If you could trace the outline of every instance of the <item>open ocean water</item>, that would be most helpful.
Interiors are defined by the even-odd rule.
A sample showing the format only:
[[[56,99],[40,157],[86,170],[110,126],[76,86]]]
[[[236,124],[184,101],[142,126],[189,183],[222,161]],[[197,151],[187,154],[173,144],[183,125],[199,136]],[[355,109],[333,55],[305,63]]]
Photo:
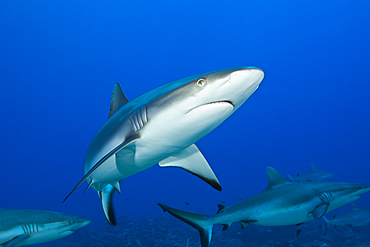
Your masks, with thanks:
[[[217,204],[232,205],[264,190],[267,185],[266,167],[271,166],[283,173],[283,168],[292,175],[309,171],[312,162],[317,168],[332,172],[336,181],[370,184],[370,78],[370,1],[208,1],[173,1],[169,0],[147,1],[93,1],[1,0],[0,5],[0,90],[1,199],[0,208],[49,210],[91,219],[92,223],[69,236],[40,246],[185,246],[188,235],[191,245],[200,246],[198,231],[164,212],[156,204],[161,203],[185,210],[212,215],[216,213]],[[95,133],[108,117],[111,95],[115,82],[119,81],[127,97],[132,99],[151,89],[172,81],[205,72],[240,66],[255,66],[264,70],[266,75],[258,90],[227,121],[196,143],[216,174],[223,188],[222,192],[218,192],[198,178],[180,169],[153,167],[121,181],[122,194],[114,197],[115,211],[118,216],[118,226],[112,227],[106,222],[96,192],[90,188],[84,195],[84,188],[79,188],[65,203],[61,202],[83,175],[83,162],[86,150]],[[323,220],[318,220],[302,224],[302,233],[296,237],[296,226],[266,227],[253,225],[241,230],[239,224],[234,224],[226,231],[216,225],[210,246],[370,246],[370,226],[356,227],[330,227],[328,235],[324,235]],[[356,203],[357,207],[370,210],[370,193],[364,193]],[[329,217],[349,211],[348,205],[329,213]]]

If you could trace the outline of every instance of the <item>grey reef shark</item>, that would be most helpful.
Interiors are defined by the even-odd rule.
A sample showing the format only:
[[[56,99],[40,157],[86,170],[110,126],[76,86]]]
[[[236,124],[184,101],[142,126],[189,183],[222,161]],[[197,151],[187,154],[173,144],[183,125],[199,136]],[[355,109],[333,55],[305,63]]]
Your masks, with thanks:
[[[323,170],[317,169],[312,163],[311,165],[311,169],[309,172],[301,174],[296,175],[298,176],[293,177],[286,172],[284,168],[283,168],[286,175],[291,182],[295,181],[299,182],[306,181],[310,182],[312,181],[327,180],[331,180],[333,173]]]
[[[271,167],[267,167],[268,186],[264,191],[234,205],[229,207],[218,205],[219,209],[216,215],[210,217],[202,214],[194,213],[173,208],[159,203],[160,207],[175,217],[196,228],[200,232],[201,243],[202,247],[208,247],[211,240],[213,225],[220,224],[224,226],[223,230],[225,230],[234,222],[239,222],[243,230],[247,225],[255,224],[267,226],[299,225],[305,222],[321,218],[324,214],[353,201],[359,198],[360,195],[370,190],[370,185],[351,183],[329,182],[307,182],[295,183],[287,181],[281,174]]]
[[[65,237],[71,234],[76,230],[89,224],[91,220],[89,220],[75,216],[64,214],[56,212],[36,210],[8,209],[0,209],[0,247],[12,247],[42,243]]]
[[[130,101],[126,98],[118,82],[114,87],[108,119],[94,136],[86,152],[84,163],[84,176],[64,200],[65,201],[74,190],[86,180],[91,187],[98,192],[106,218],[112,225],[116,224],[112,203],[112,195],[116,189],[120,194],[119,182],[123,179],[149,168],[158,163],[160,167],[179,167],[202,179],[216,189],[221,191],[221,185],[205,158],[194,143],[212,131],[240,107],[255,91],[259,86],[264,77],[264,72],[260,69],[253,67],[239,67],[205,73],[178,80],[161,86],[145,93]]]
[[[328,220],[324,215],[323,219],[326,227],[325,234],[327,233],[328,225],[332,225],[336,226],[340,225],[341,226],[348,226],[352,227],[353,226],[360,226],[369,225],[370,223],[370,211],[368,210],[361,209],[357,208],[353,201],[352,203],[351,210],[348,212],[344,214],[337,216],[330,220]]]

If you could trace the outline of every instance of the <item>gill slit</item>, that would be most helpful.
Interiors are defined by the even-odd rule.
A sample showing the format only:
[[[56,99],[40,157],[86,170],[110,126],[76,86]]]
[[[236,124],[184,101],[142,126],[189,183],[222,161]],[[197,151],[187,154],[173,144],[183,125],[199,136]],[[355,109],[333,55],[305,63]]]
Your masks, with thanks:
[[[144,105],[137,109],[132,115],[129,122],[133,130],[137,131],[142,129],[148,121],[147,111],[147,107]]]

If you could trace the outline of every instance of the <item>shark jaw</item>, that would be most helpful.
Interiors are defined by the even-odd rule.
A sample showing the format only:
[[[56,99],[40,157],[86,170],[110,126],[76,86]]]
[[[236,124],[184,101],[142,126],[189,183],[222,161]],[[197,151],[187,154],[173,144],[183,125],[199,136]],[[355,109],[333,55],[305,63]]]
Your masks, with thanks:
[[[218,107],[219,106],[226,106],[228,105],[232,107],[232,110],[234,110],[234,106],[233,102],[229,101],[225,100],[227,101],[217,101],[204,104],[194,108],[188,111],[188,113],[189,113],[195,110],[195,111],[197,110],[214,106]]]

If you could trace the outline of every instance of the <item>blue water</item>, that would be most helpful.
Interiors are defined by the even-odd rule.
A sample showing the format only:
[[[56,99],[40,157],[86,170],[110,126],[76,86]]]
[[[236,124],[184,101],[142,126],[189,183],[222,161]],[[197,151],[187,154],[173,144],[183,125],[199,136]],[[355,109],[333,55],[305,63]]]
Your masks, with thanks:
[[[129,100],[165,83],[200,73],[237,66],[257,66],[267,73],[260,87],[237,112],[197,144],[216,174],[223,188],[223,192],[218,192],[198,178],[180,169],[154,167],[123,180],[121,184],[122,194],[114,197],[115,212],[132,220],[157,219],[164,213],[156,204],[160,202],[175,207],[211,215],[215,213],[218,203],[231,205],[262,191],[267,185],[266,166],[272,166],[281,172],[283,165],[290,174],[302,173],[310,170],[310,163],[315,164],[317,168],[333,172],[335,180],[347,182],[370,183],[370,113],[370,69],[370,20],[368,16],[370,2],[365,1],[110,1],[16,1],[2,0],[0,4],[0,96],[1,198],[0,208],[21,208],[57,211],[92,219],[92,223],[80,231],[99,229],[105,221],[96,192],[90,188],[84,195],[81,187],[62,205],[61,202],[83,175],[82,165],[87,146],[98,129],[108,117],[111,93],[115,82],[119,81]],[[355,204],[360,208],[370,210],[370,194],[364,194]],[[184,244],[189,233],[182,232]],[[193,241],[198,241],[196,232]]]

